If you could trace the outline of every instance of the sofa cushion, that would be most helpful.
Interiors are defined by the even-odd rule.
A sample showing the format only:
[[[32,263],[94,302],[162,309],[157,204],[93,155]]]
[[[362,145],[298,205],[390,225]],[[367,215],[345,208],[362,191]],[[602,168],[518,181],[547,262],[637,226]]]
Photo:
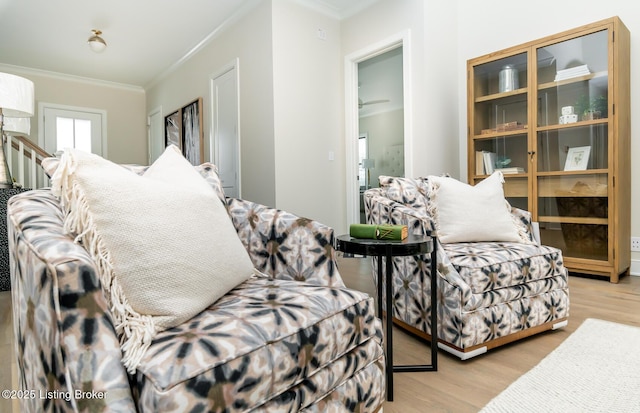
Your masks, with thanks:
[[[374,361],[380,362],[382,333],[372,299],[363,293],[342,288],[330,288],[295,281],[253,277],[234,289],[217,302],[184,324],[159,333],[138,368],[136,381],[139,385],[140,404],[158,410],[168,411],[173,404],[180,411],[190,411],[195,405],[202,411],[250,411],[274,398],[284,404],[288,399],[295,403],[282,411],[297,411],[327,393],[351,375]],[[306,383],[315,385],[303,391],[316,393],[312,397],[298,398],[294,389]],[[318,372],[320,379],[312,379]],[[337,368],[327,368],[335,364]]]
[[[161,157],[141,176],[95,155],[75,150],[66,150],[52,179],[52,191],[60,197],[66,215],[65,226],[87,249],[97,263],[102,283],[111,306],[116,328],[122,344],[123,362],[129,371],[133,372],[157,332],[185,322],[252,275],[253,266],[234,229],[225,207],[214,190],[174,147],[169,147]]]
[[[438,237],[441,243],[473,242],[490,241],[525,242],[520,234],[510,211],[510,206],[504,197],[503,186],[503,177],[500,172],[496,172],[474,186],[459,181],[453,178],[430,176],[429,211],[434,219]]]
[[[561,251],[553,247],[534,244],[497,242],[476,242],[468,243],[443,244],[443,248],[452,265],[474,294],[486,293],[521,285],[531,286],[535,280],[546,280],[559,276],[563,276],[566,270],[563,265]]]

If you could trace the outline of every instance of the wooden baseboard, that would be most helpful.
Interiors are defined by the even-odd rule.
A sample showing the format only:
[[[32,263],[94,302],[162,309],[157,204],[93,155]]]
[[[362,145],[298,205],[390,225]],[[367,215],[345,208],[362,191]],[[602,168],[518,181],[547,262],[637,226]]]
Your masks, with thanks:
[[[553,329],[555,325],[567,321],[567,318],[565,317],[537,326],[526,329],[473,346],[462,349],[447,342],[440,338],[438,340],[439,343],[461,353],[471,353],[483,348],[489,350],[542,332]],[[394,324],[412,334],[428,341],[431,343],[432,340],[431,335],[408,324],[398,319],[394,318],[393,319]]]

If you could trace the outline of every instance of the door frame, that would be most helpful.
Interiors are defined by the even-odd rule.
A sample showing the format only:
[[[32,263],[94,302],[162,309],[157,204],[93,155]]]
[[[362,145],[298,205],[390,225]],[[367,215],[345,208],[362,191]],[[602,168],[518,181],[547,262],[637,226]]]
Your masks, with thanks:
[[[147,128],[148,150],[148,165],[151,165],[162,153],[165,147],[165,140],[164,119],[162,106],[159,106],[148,112],[147,117]],[[161,136],[153,136],[153,130],[157,130],[161,131]],[[159,149],[158,153],[154,153],[154,147]]]
[[[359,222],[359,183],[357,178],[358,170],[358,150],[359,128],[358,101],[358,63],[399,47],[403,47],[403,88],[404,124],[404,140],[405,176],[412,176],[413,166],[411,155],[413,147],[412,129],[411,62],[411,47],[410,30],[406,30],[345,56],[345,136],[346,150],[345,154],[346,172],[346,198],[347,226]]]
[[[83,112],[95,114],[101,116],[101,143],[102,157],[107,158],[108,154],[107,147],[108,149],[107,138],[107,111],[105,110],[93,108],[72,106],[45,102],[38,102],[38,144],[41,148],[45,148],[45,109],[51,109],[64,110],[76,112]]]

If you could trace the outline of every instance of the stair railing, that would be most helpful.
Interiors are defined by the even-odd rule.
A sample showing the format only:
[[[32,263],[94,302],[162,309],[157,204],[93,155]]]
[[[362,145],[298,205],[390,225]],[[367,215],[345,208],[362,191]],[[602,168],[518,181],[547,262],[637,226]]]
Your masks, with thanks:
[[[7,162],[14,181],[20,186],[34,189],[46,186],[48,185],[48,179],[45,175],[40,163],[44,158],[51,157],[46,151],[23,136],[7,136],[7,147],[10,152],[7,156]],[[13,165],[16,158],[17,160],[17,165]]]

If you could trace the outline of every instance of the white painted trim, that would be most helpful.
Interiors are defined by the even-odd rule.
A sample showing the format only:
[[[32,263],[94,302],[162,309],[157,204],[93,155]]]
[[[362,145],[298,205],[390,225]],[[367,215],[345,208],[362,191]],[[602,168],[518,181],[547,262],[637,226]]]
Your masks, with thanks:
[[[630,275],[636,276],[640,276],[640,260],[631,260],[630,273]]]
[[[247,0],[246,3],[224,21],[203,39],[191,49],[181,58],[158,75],[145,85],[145,89],[147,90],[157,85],[161,81],[179,68],[211,42],[223,32],[233,25],[247,14],[261,2],[261,0]]]
[[[106,87],[121,89],[133,92],[137,92],[144,93],[145,91],[142,87],[134,85],[95,79],[56,72],[18,66],[0,63],[0,71],[6,71],[26,76],[32,75],[46,77],[61,80],[70,81]]]
[[[347,228],[350,224],[359,222],[359,200],[356,196],[359,192],[357,176],[358,170],[357,162],[359,129],[358,120],[358,63],[384,53],[401,46],[403,47],[403,88],[404,110],[404,140],[405,176],[413,176],[413,164],[412,160],[413,144],[412,128],[411,55],[411,30],[405,30],[346,56],[344,73],[345,79],[345,141],[346,149],[345,153],[346,173],[346,200]]]
[[[568,325],[568,320],[563,320],[563,321],[556,323],[552,325],[552,330],[554,330],[565,327]]]
[[[462,360],[466,360],[477,356],[483,354],[487,352],[487,347],[485,346],[472,351],[466,352],[462,352],[458,350],[448,346],[438,341],[438,347],[443,350],[461,359]]]
[[[148,151],[148,159],[147,164],[150,165],[153,163],[151,158],[152,158],[151,150],[152,146],[151,127],[151,119],[154,114],[159,114],[160,118],[163,122],[162,128],[163,132],[163,138],[165,135],[165,128],[164,121],[163,110],[162,106],[160,106],[155,108],[148,112],[147,117],[147,129]]]
[[[293,0],[296,2],[306,7],[338,20],[341,20],[352,16],[376,3],[378,0],[359,0],[352,5],[344,6],[345,2],[341,2],[339,7],[335,2],[323,0]]]
[[[45,139],[44,134],[45,128],[44,113],[44,109],[47,108],[90,113],[99,114],[102,119],[101,123],[102,157],[108,160],[108,148],[107,125],[107,111],[102,109],[65,105],[43,102],[38,102],[38,144],[41,148],[45,148]]]

